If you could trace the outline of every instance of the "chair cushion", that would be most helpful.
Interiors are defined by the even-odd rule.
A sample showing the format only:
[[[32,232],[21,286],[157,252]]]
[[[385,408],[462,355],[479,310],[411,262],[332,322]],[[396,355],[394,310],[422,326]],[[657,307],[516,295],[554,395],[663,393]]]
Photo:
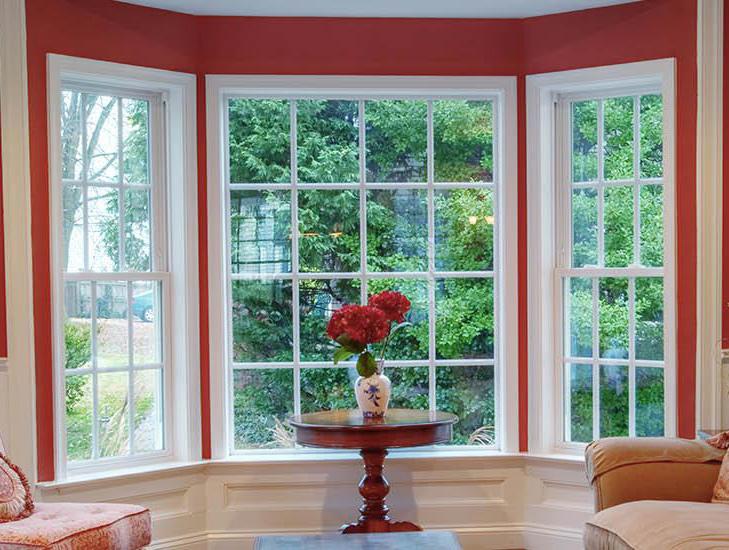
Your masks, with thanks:
[[[721,504],[669,501],[636,501],[615,506],[601,511],[588,521],[585,531],[584,541],[586,550],[666,550],[697,550],[729,547],[729,507]]]
[[[54,550],[137,550],[149,544],[151,540],[151,518],[148,510],[138,506],[118,504],[68,503],[39,503],[30,517],[17,521],[0,525],[0,547],[4,550],[26,550],[31,549]]]

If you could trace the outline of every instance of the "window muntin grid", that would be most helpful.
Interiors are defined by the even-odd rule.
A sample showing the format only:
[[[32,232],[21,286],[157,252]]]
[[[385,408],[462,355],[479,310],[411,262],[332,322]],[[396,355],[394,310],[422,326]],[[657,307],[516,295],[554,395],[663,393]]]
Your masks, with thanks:
[[[567,225],[561,236],[559,277],[562,302],[562,360],[564,438],[565,442],[588,442],[599,437],[622,435],[629,436],[664,435],[667,417],[665,393],[666,343],[664,316],[666,293],[664,288],[663,129],[662,97],[651,89],[638,93],[563,97],[558,105],[566,147],[560,194]]]
[[[124,461],[134,457],[149,457],[166,452],[165,410],[164,296],[168,286],[165,258],[163,199],[159,153],[161,97],[108,88],[66,84],[62,86],[60,128],[62,205],[62,286],[64,306],[63,326],[57,328],[63,335],[66,458],[71,468],[80,468],[92,461]]]
[[[228,279],[227,352],[231,369],[229,382],[231,449],[270,446],[268,442],[253,445],[241,444],[237,424],[256,420],[238,412],[241,386],[258,395],[277,383],[292,386],[291,400],[268,395],[268,402],[278,402],[277,421],[270,419],[269,433],[282,435],[280,423],[288,414],[311,411],[321,406],[337,406],[346,401],[312,402],[307,392],[308,379],[344,369],[332,365],[330,353],[310,349],[311,336],[304,333],[309,315],[309,295],[325,285],[335,284],[343,297],[335,306],[348,301],[365,303],[368,294],[391,287],[408,293],[414,305],[413,312],[427,342],[425,352],[415,358],[406,354],[387,361],[388,373],[396,386],[401,374],[408,373],[419,381],[418,394],[400,402],[400,406],[438,408],[436,383],[461,370],[464,392],[492,396],[491,419],[495,413],[498,378],[498,320],[493,318],[498,310],[498,230],[496,219],[499,207],[499,98],[483,96],[466,99],[489,106],[491,114],[492,149],[485,154],[492,166],[490,176],[472,181],[440,181],[436,166],[447,158],[447,151],[438,151],[434,142],[440,98],[391,97],[393,109],[422,109],[423,139],[412,139],[413,158],[424,160],[385,171],[367,160],[369,134],[367,108],[386,100],[361,97],[323,101],[337,104],[357,120],[350,138],[356,143],[356,155],[344,155],[346,165],[334,176],[313,181],[309,174],[300,181],[299,160],[307,158],[296,145],[303,133],[298,125],[301,104],[307,108],[311,99],[265,99],[258,96],[258,101],[277,102],[269,126],[288,150],[289,156],[277,155],[263,177],[259,175],[241,177],[243,171],[230,160],[241,140],[234,133],[230,117],[231,102],[255,100],[239,95],[223,98],[225,145]],[[438,232],[439,204],[450,193],[460,192],[487,195],[490,202],[484,216],[469,216],[469,223],[482,222],[490,228],[491,252],[489,260],[468,270],[450,269],[437,253],[444,237]],[[484,287],[480,295],[489,295],[492,324],[491,345],[482,346],[476,357],[450,358],[436,347],[440,303],[446,304],[453,283]],[[302,203],[317,194],[326,195],[332,202],[343,204],[350,230],[358,235],[358,255],[322,264],[326,269],[300,269],[300,263],[309,253],[302,240],[319,237],[320,231],[307,231],[299,218]],[[405,262],[389,265],[374,265],[372,228],[367,226],[372,214],[372,204],[407,195],[417,203],[405,216],[424,225],[422,247],[411,252]],[[271,322],[291,328],[291,337],[267,346],[263,357],[236,350],[238,320],[251,312],[238,297],[247,294],[271,296],[271,302],[284,303],[284,313]],[[261,250],[250,249],[243,256],[253,258],[252,263],[241,269],[241,251],[233,248],[233,242],[256,242],[253,238],[241,239],[237,214],[242,196],[249,198],[249,210],[261,215],[257,203],[264,192],[273,199],[265,208],[263,227],[255,230],[270,237]],[[350,382],[334,381],[333,392],[351,395]],[[271,371],[271,380],[264,380],[259,371]],[[381,181],[373,181],[373,174],[385,174]],[[494,440],[495,421],[488,427]],[[339,233],[341,228],[333,227],[329,236]],[[346,194],[348,200],[337,200]]]

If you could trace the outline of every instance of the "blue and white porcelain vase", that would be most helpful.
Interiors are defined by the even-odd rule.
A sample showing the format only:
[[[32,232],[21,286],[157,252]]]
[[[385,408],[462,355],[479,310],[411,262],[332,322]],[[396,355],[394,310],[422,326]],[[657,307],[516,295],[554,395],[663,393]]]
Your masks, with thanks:
[[[384,362],[379,360],[376,372],[367,378],[360,376],[356,379],[354,386],[357,403],[364,418],[379,418],[384,417],[387,411],[391,393],[391,382],[389,378],[382,373],[384,368]]]

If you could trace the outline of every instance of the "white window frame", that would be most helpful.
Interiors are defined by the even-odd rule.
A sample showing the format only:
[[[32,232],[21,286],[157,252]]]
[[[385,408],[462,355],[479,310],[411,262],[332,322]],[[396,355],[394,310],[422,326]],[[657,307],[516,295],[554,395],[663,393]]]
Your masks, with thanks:
[[[51,202],[52,295],[54,372],[55,452],[56,479],[106,471],[111,468],[130,468],[165,462],[189,461],[200,458],[199,329],[197,206],[195,75],[50,54],[48,64],[49,183]],[[118,93],[159,98],[159,120],[149,128],[158,127],[162,134],[152,145],[160,160],[158,181],[163,184],[153,191],[153,214],[162,220],[153,226],[153,254],[161,255],[167,271],[141,273],[139,278],[162,281],[164,392],[164,451],[135,456],[107,458],[68,464],[66,455],[64,348],[64,297],[63,282],[61,221],[63,217],[60,154],[60,94],[66,83]],[[93,279],[124,280],[117,273],[110,273]]]
[[[498,212],[501,224],[496,232],[495,246],[502,265],[495,265],[496,317],[502,321],[495,331],[498,335],[495,355],[496,407],[498,447],[503,451],[518,451],[518,331],[516,305],[517,299],[516,82],[516,77],[450,77],[276,76],[230,76],[208,75],[206,81],[208,140],[208,232],[210,315],[211,409],[213,458],[226,458],[233,454],[264,458],[274,453],[281,455],[292,452],[285,450],[234,450],[232,438],[231,370],[229,366],[228,313],[227,213],[226,154],[224,144],[226,102],[229,97],[367,99],[386,98],[495,98],[496,134],[501,136],[501,144],[495,144],[495,162],[501,167]],[[313,450],[297,450],[292,454],[321,453]],[[327,189],[337,188],[328,183]],[[423,190],[431,187],[423,183]]]
[[[582,94],[586,96],[629,95],[649,89],[660,91],[663,97],[664,199],[664,325],[665,436],[673,436],[676,432],[676,294],[675,273],[676,253],[675,230],[675,61],[671,59],[659,60],[527,76],[527,149],[532,152],[527,168],[528,210],[528,252],[529,258],[528,281],[530,405],[529,416],[530,452],[577,453],[584,449],[584,444],[564,442],[564,426],[562,310],[561,306],[562,282],[557,244],[565,242],[565,216],[559,176],[565,145],[557,134],[557,104],[560,96]],[[623,276],[632,276],[630,270],[616,269]],[[644,268],[638,275],[647,273]]]

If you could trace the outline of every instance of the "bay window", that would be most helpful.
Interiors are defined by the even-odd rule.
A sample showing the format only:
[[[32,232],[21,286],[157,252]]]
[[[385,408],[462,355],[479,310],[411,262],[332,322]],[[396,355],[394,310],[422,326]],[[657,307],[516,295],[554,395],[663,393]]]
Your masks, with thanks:
[[[211,91],[215,117],[222,122],[222,141],[210,152],[222,160],[216,176],[225,228],[219,259],[223,271],[210,271],[222,279],[219,296],[226,315],[219,319],[223,339],[213,338],[213,347],[221,347],[228,372],[225,393],[226,452],[294,447],[286,419],[289,415],[327,409],[356,407],[352,385],[356,376],[353,363],[332,364],[333,345],[324,328],[333,312],[345,303],[366,303],[369,295],[385,290],[399,290],[414,304],[408,318],[413,327],[396,335],[386,367],[393,384],[391,407],[449,410],[460,416],[453,442],[459,445],[500,445],[501,370],[504,362],[502,273],[504,258],[501,236],[504,205],[504,94],[493,90],[465,90],[458,93],[319,90],[315,91],[228,88]],[[217,240],[221,227],[211,229],[211,239]]]
[[[194,76],[60,56],[49,56],[49,121],[52,224],[56,440],[57,479],[68,474],[199,456],[198,419],[197,354],[197,291],[192,290],[197,274],[194,154],[186,158],[194,141],[194,125],[185,120],[194,107]],[[173,405],[177,402],[191,403],[186,410]]]
[[[530,359],[533,387],[532,428],[532,446],[548,450],[576,448],[597,438],[615,436],[659,436],[675,434],[675,261],[673,191],[673,64],[669,60],[529,76],[530,146],[537,154],[530,171],[530,324]]]

